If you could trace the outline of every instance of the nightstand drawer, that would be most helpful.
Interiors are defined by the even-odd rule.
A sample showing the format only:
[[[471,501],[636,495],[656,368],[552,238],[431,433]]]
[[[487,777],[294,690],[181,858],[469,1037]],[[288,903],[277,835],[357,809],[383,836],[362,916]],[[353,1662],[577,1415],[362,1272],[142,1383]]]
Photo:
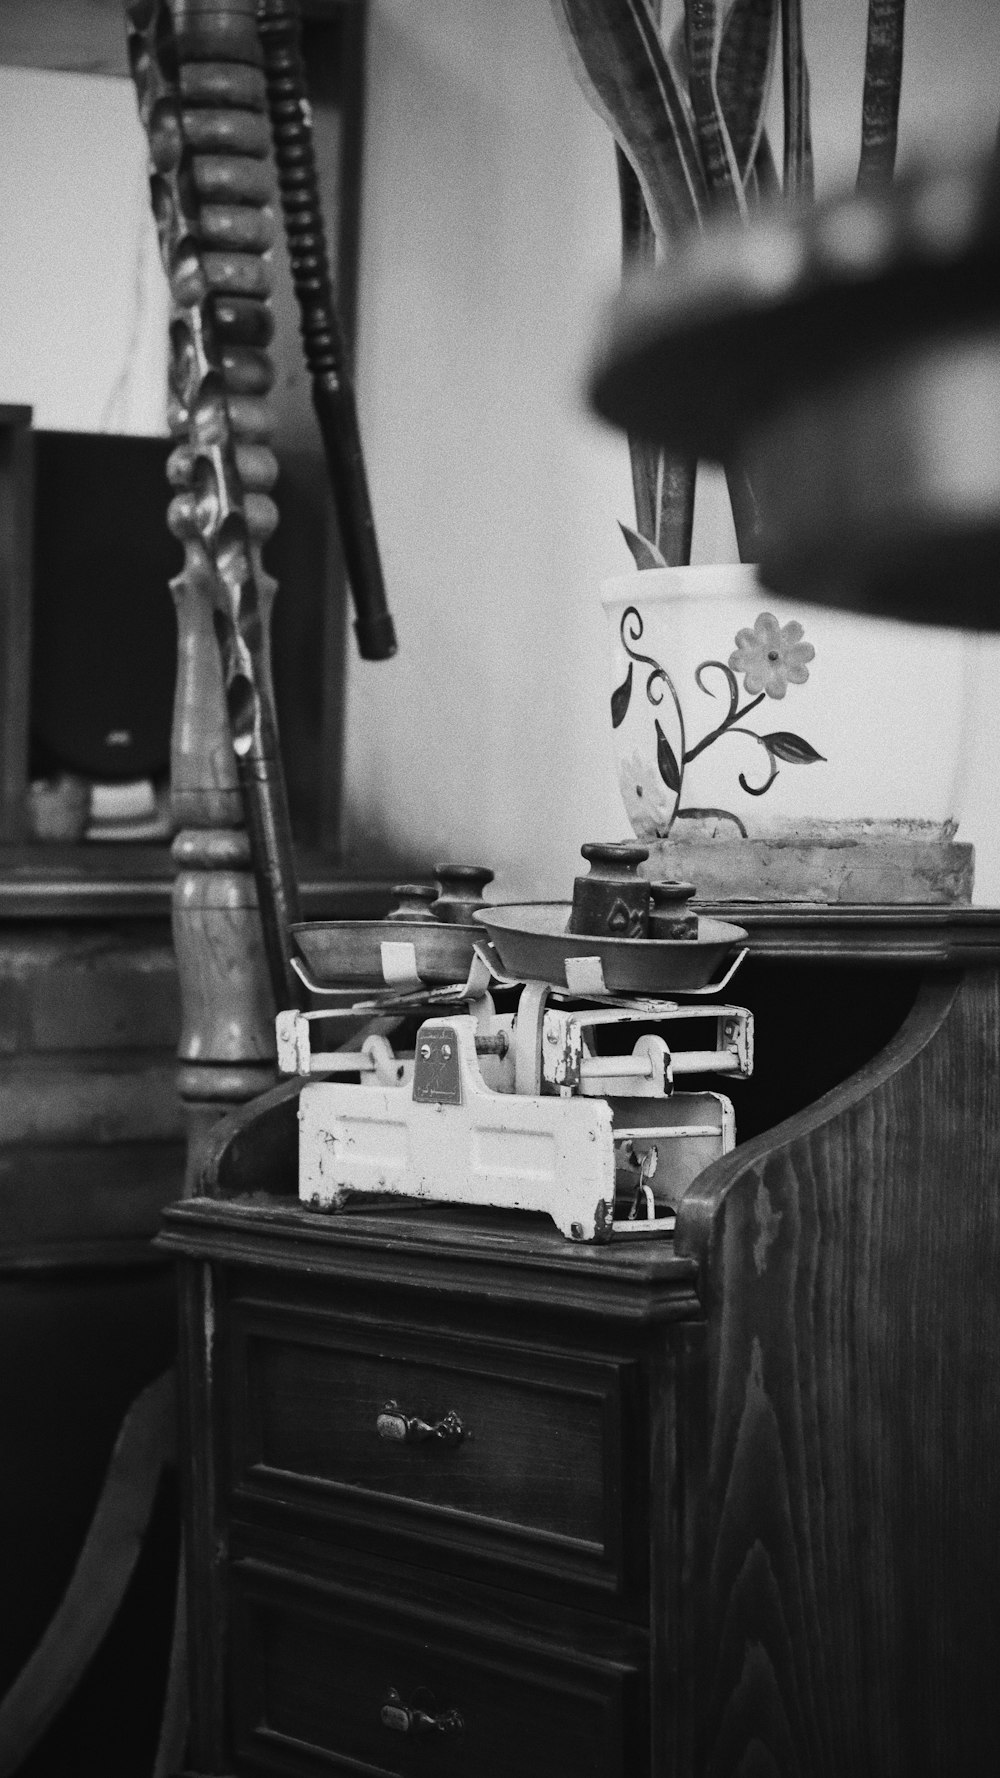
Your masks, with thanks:
[[[243,1302],[233,1308],[231,1475],[236,1501],[311,1513],[350,1527],[361,1548],[366,1528],[379,1545],[402,1539],[409,1559],[459,1564],[480,1561],[521,1566],[527,1575],[574,1576],[607,1592],[622,1592],[628,1580],[626,1525],[637,1504],[623,1458],[623,1396],[631,1395],[631,1367],[600,1359],[586,1359],[399,1327],[360,1328],[358,1323]],[[433,1558],[419,1551],[435,1545]]]
[[[376,1778],[405,1778],[414,1773],[458,1778],[642,1778],[648,1769],[640,1667],[635,1663],[570,1654],[524,1632],[495,1633],[442,1610],[425,1610],[352,1587],[311,1582],[263,1563],[242,1560],[232,1573],[232,1718],[236,1769],[278,1773],[348,1773]]]

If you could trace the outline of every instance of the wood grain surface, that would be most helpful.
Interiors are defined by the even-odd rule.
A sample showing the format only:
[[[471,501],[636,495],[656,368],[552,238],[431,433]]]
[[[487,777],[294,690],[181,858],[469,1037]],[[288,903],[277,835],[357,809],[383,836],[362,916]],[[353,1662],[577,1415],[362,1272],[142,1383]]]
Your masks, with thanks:
[[[487,1628],[481,1611],[460,1615],[455,1602],[430,1581],[422,1610],[389,1594],[375,1595],[371,1581],[356,1588],[335,1582],[322,1584],[259,1560],[245,1559],[234,1566],[231,1593],[233,1736],[236,1770],[371,1774],[371,1778],[406,1778],[425,1771],[449,1778],[571,1778],[645,1778],[643,1689],[637,1665],[617,1651],[602,1658],[556,1645],[514,1623],[499,1633]],[[381,1713],[390,1692],[438,1717],[453,1710],[458,1718],[452,1732],[432,1733],[422,1742],[387,1727]]]
[[[679,1317],[696,1315],[691,1265],[667,1251],[580,1249],[535,1218],[454,1213],[323,1217],[279,1206],[255,1191],[242,1200],[195,1199],[173,1207],[169,1243],[181,1258],[184,1476],[192,1617],[192,1765],[197,1771],[452,1772],[455,1778],[487,1778],[488,1773],[648,1778],[675,1772],[678,1640],[672,1603],[684,1497],[676,1485],[671,1351]],[[379,1709],[392,1685],[411,1703],[424,1686],[467,1722],[459,1740],[411,1744],[384,1729]],[[384,1442],[377,1427],[387,1396],[423,1419],[455,1410],[467,1434],[451,1448]],[[317,1238],[300,1271],[286,1244],[309,1229]],[[280,1121],[294,1102],[275,1093],[261,1122]],[[255,1120],[248,1106],[227,1120],[233,1141]],[[649,1683],[651,1648],[666,1683],[654,1698]]]
[[[700,1777],[897,1778],[1000,1771],[1000,1539],[996,1509],[1000,1479],[1000,1078],[1000,985],[995,969],[928,980],[900,1033],[873,1063],[804,1112],[708,1169],[681,1206],[677,1249],[699,1259],[707,1323],[705,1362],[680,1403],[692,1474],[706,1466],[688,1608],[695,1655],[693,1767]]]
[[[302,1525],[340,1542],[470,1576],[476,1573],[525,1591],[589,1591],[606,1607],[641,1619],[648,1610],[637,1530],[641,1465],[624,1459],[624,1425],[637,1393],[635,1366],[589,1354],[584,1358],[535,1347],[529,1351],[432,1328],[366,1323],[294,1310],[252,1297],[231,1304],[228,1387],[232,1404],[228,1473],[242,1509],[272,1517],[290,1507]],[[400,1442],[378,1435],[378,1421],[389,1403],[432,1426],[451,1413],[461,1425],[455,1441]]]

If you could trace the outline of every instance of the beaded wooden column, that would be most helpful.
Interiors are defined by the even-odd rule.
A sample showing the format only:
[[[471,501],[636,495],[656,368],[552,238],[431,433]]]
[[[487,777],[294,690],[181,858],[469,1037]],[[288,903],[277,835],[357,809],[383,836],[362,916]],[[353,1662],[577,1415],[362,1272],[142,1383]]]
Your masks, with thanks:
[[[312,382],[313,402],[324,450],[348,576],[356,610],[355,632],[361,658],[374,661],[392,658],[397,648],[394,624],[388,608],[346,346],[331,283],[316,168],[311,117],[301,56],[298,0],[257,0],[258,27],[263,49],[270,119],[293,283],[299,307],[303,347]]]
[[[195,223],[197,268],[209,295],[200,305],[222,379],[240,502],[262,648],[257,689],[273,710],[266,636],[275,587],[261,566],[260,551],[278,521],[270,491],[277,476],[267,399],[274,372],[267,350],[273,329],[267,252],[272,242],[274,183],[254,0],[148,0],[130,11],[130,47],[141,109],[150,139],[153,197],[172,286],[170,427],[179,444],[170,459],[170,525],[185,547],[184,567],[172,587],[178,615],[178,673],[172,753],[172,797],[177,826],[174,934],[182,996],[179,1089],[190,1115],[189,1181],[197,1177],[203,1139],[220,1114],[265,1089],[274,1081],[274,994],[268,972],[230,715],[234,708],[231,671],[229,711],[219,643],[233,640],[220,597],[220,552],[214,560],[206,544],[224,487],[204,472],[204,433],[213,434],[211,400],[195,415],[207,383],[192,372],[191,291],[184,287],[175,237],[168,256],[161,175],[179,164],[178,128],[185,148],[177,179],[177,203]]]

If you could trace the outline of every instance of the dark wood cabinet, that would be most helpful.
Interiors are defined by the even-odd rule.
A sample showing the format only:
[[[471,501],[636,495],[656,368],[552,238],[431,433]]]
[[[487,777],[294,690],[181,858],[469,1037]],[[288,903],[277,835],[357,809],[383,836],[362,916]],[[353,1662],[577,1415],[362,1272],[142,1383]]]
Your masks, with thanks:
[[[458,1775],[586,1773],[636,1778],[673,1760],[674,1715],[667,1707],[680,1663],[669,1593],[685,1531],[670,1395],[689,1320],[697,1315],[693,1265],[665,1246],[608,1252],[572,1247],[539,1219],[402,1210],[325,1219],[304,1210],[197,1200],[172,1208],[163,1244],[181,1253],[188,1433],[200,1470],[190,1502],[197,1646],[212,1646],[214,1672],[204,1686],[194,1754],[198,1770],[407,1773],[427,1769]],[[421,1730],[408,1726],[414,1710],[450,1723]],[[650,1767],[651,1736],[663,1756]]]
[[[1000,1538],[995,1527],[1000,1478],[1000,927],[989,912],[746,910],[755,948],[744,986],[767,1038],[737,1114],[752,1136],[698,1177],[682,1204],[675,1240],[576,1247],[534,1217],[401,1204],[325,1217],[297,1206],[294,1087],[281,1088],[221,1132],[200,1198],[170,1208],[161,1241],[181,1261],[195,1767],[200,1774],[329,1774],[683,1778],[909,1778],[1000,1769]]]

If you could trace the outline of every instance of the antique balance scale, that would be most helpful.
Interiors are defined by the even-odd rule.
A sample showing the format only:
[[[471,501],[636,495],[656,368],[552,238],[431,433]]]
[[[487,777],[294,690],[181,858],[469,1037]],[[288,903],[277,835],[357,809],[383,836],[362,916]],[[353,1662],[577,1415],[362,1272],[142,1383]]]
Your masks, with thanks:
[[[717,1090],[688,1091],[678,1084],[695,1075],[747,1079],[754,1063],[751,1012],[718,999],[742,961],[742,929],[688,911],[689,885],[650,885],[634,873],[646,849],[624,844],[583,849],[592,857],[591,875],[578,878],[573,902],[487,906],[474,897],[414,889],[386,921],[300,923],[293,928],[301,954],[293,965],[311,993],[327,1003],[315,1011],[285,1010],[277,1020],[279,1068],[304,1080],[300,1101],[299,1195],[311,1208],[338,1211],[359,1193],[543,1212],[573,1241],[670,1233],[680,1198],[693,1178],[736,1140],[733,1103]],[[357,1049],[317,1050],[311,1033],[319,1022],[373,1017],[419,1020],[412,1044],[396,1050],[383,1033],[372,1032]]]
[[[365,658],[386,658],[396,647],[379,564],[352,392],[329,281],[293,9],[285,0],[262,0],[255,26],[252,0],[229,0],[216,11],[195,0],[137,0],[130,13],[130,57],[150,146],[152,198],[173,300],[173,378],[185,442],[176,454],[174,527],[185,539],[191,574],[208,572],[233,744],[257,882],[265,953],[277,1006],[279,1066],[304,1080],[301,1098],[301,1195],[305,1203],[334,1211],[359,1192],[542,1211],[575,1241],[670,1230],[676,1205],[691,1179],[734,1142],[733,1105],[717,1091],[675,1091],[676,1080],[695,1075],[746,1077],[752,1068],[752,1016],[717,1000],[739,960],[742,930],[683,912],[674,923],[633,870],[629,916],[621,923],[622,882],[613,885],[603,925],[586,888],[573,902],[477,910],[476,897],[442,897],[411,919],[301,924],[265,643],[268,586],[260,564],[259,516],[246,475],[255,462],[238,425],[240,391],[265,387],[259,316],[217,306],[210,252],[225,245],[232,218],[200,207],[198,145],[236,147],[240,227],[255,242],[253,161],[260,151],[257,113],[265,86],[307,356]],[[418,1015],[414,1042],[396,1052],[384,1033],[372,1032],[357,1050],[314,1050],[311,1029],[321,1019],[399,1021]],[[673,1047],[663,1031],[709,1020],[711,1045]],[[301,1011],[302,983],[323,1006]]]

